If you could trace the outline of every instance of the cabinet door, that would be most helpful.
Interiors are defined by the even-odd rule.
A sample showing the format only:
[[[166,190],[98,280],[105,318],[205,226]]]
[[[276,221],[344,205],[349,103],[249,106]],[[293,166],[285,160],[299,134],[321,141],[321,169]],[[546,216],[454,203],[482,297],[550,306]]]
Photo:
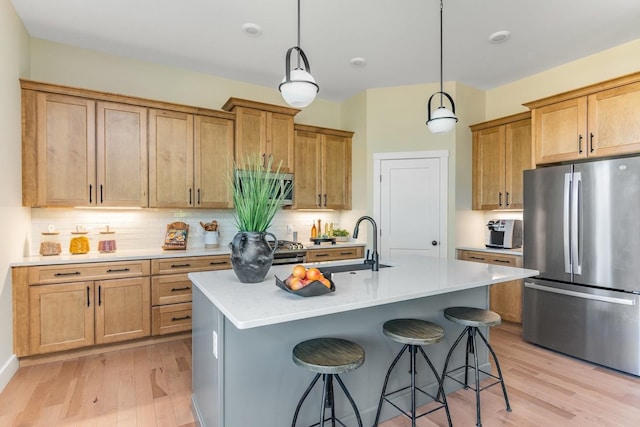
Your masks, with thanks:
[[[589,144],[588,149],[590,157],[610,156],[640,152],[640,108],[640,82],[596,93],[588,97],[588,110]]]
[[[87,99],[46,93],[38,93],[36,98],[37,120],[37,149],[38,169],[37,184],[37,206],[62,206],[67,207],[96,205],[95,128],[95,102]]]
[[[233,128],[234,124],[232,120],[202,116],[195,116],[195,152],[194,156],[195,168],[195,206],[205,208],[231,208],[233,205],[229,179],[233,170],[234,150]]]
[[[551,163],[587,158],[587,97],[581,97],[534,109],[532,113],[534,128],[534,135],[536,151],[536,164]]]
[[[98,102],[97,107],[97,206],[144,207],[148,206],[147,108],[121,104]]]
[[[322,204],[324,208],[337,209],[351,209],[351,139],[343,137],[331,135],[323,135],[322,154]]]
[[[235,124],[236,134],[235,155],[236,163],[243,165],[246,161],[248,157],[260,157],[261,160],[266,161],[266,133],[267,113],[263,111],[249,108],[237,107],[235,111],[236,113],[236,120]]]
[[[77,282],[79,283],[33,286],[29,287],[30,337],[30,354],[39,354],[73,349],[88,346],[94,344],[94,331],[93,282]]]
[[[295,136],[295,162],[297,165],[295,176],[294,191],[294,203],[293,207],[296,209],[311,209],[321,207],[321,187],[320,182],[322,173],[321,172],[321,135],[317,133],[302,131],[296,131]]]
[[[505,126],[498,126],[473,132],[473,209],[486,210],[504,208],[506,203],[505,184]]]
[[[96,343],[98,344],[122,341],[150,336],[150,281],[148,277],[141,278],[119,279],[99,281],[95,281],[95,301]]]
[[[532,168],[532,148],[531,125],[530,120],[523,120],[505,125],[505,203],[504,207],[508,209],[523,209],[523,171]]]
[[[275,113],[268,113],[267,128],[266,152],[272,159],[272,164],[274,171],[280,164],[280,172],[294,173],[294,125],[293,116]]]
[[[193,136],[193,116],[183,113],[159,110],[149,110],[149,207],[171,207],[182,208],[194,206],[195,196],[193,186],[194,175],[193,168],[194,141]]]

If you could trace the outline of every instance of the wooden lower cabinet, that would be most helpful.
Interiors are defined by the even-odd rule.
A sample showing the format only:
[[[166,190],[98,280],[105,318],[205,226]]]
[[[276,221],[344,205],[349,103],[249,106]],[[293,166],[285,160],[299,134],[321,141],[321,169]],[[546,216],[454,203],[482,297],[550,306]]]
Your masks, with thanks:
[[[333,261],[338,260],[355,259],[364,257],[364,246],[355,246],[351,247],[318,249],[307,249],[306,260],[308,262]]]
[[[522,312],[523,280],[516,280],[495,284],[490,286],[490,309],[499,314],[504,320],[517,323],[522,323]],[[458,259],[475,262],[514,267],[522,267],[522,256],[503,254],[488,252],[464,250],[458,250]]]
[[[94,299],[95,315],[95,344],[103,344],[140,338],[149,336],[151,331],[150,306],[150,280],[148,276],[139,278],[96,281],[94,286],[96,295]]]

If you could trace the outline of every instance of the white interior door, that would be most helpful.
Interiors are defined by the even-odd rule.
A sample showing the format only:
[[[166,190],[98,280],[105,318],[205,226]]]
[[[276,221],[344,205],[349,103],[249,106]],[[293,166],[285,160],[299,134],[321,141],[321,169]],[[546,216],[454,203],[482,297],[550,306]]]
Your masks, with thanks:
[[[395,259],[404,255],[419,255],[427,257],[447,257],[446,244],[447,235],[446,224],[447,167],[447,152],[419,152],[413,153],[382,154],[374,156],[375,172],[380,176],[374,178],[378,188],[373,190],[379,195],[374,202],[380,225],[380,254],[382,263],[387,262],[393,263]]]

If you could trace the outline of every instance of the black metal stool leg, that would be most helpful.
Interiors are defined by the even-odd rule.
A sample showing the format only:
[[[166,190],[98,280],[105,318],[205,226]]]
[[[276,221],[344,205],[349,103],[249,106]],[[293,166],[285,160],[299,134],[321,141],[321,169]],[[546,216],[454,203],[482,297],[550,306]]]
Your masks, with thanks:
[[[292,423],[292,427],[295,427],[299,413],[299,412],[304,401],[314,386],[317,382],[321,375],[322,374],[317,374],[303,394],[297,405]]]
[[[410,356],[411,362],[410,360],[411,380],[411,415],[412,427],[415,427],[416,423],[416,395],[415,397],[416,391],[415,379],[416,369],[416,350],[415,345],[410,345],[409,349],[410,351]]]
[[[473,354],[474,359],[475,381],[476,407],[477,419],[476,427],[481,427],[481,412],[480,389],[480,385],[478,359],[477,349],[476,334],[477,328],[473,327],[470,330],[471,343]]]
[[[446,400],[446,395],[443,389],[443,378],[440,377],[434,366],[426,354],[422,347],[418,347],[423,357],[427,363],[435,377],[438,383],[438,392],[436,400],[444,405],[449,427],[452,427],[452,423],[447,401]],[[441,395],[442,399],[441,401],[439,397]]]
[[[355,413],[358,424],[359,427],[363,426],[359,411],[352,397],[348,391],[346,387],[339,376],[336,373],[335,378],[342,389],[345,395],[349,401]]]
[[[510,405],[502,373],[498,359],[492,347],[484,336],[480,330],[478,330],[478,333],[485,344],[489,350],[495,362],[498,375],[501,384],[506,405],[506,409],[509,413],[512,411]]]
[[[327,395],[327,376],[330,374],[323,374],[323,383],[322,394],[320,410],[320,420],[319,425],[320,427],[324,427],[325,411]]]
[[[384,382],[380,398],[376,416],[373,426],[376,427],[378,425],[382,407],[383,402],[385,397],[385,393],[389,378],[392,371],[398,362],[401,357],[410,345],[405,344],[402,349],[398,354],[390,366],[387,372]]]
[[[474,328],[469,327],[467,330],[467,341],[466,345],[465,364],[465,384],[464,388],[465,390],[469,388],[468,375],[468,368],[470,367],[469,360],[469,354],[475,354],[473,333]]]
[[[446,378],[447,376],[447,370],[450,359],[453,352],[462,339],[467,333],[468,328],[470,327],[465,327],[465,328],[458,337],[450,349],[445,360],[444,369],[443,367],[442,382],[444,386],[445,377]],[[440,396],[440,392],[437,397],[439,400]],[[442,391],[444,394],[444,387],[442,387]]]

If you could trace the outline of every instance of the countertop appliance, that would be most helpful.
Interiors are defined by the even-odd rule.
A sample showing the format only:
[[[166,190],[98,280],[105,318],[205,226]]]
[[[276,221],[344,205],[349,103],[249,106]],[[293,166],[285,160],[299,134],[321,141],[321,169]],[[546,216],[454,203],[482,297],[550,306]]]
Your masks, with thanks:
[[[524,267],[539,270],[541,274],[533,279],[526,279],[524,284],[523,335],[527,341],[589,361],[640,376],[640,263],[637,258],[640,251],[640,156],[540,168],[524,172]]]
[[[273,265],[294,264],[306,263],[306,250],[302,243],[285,240],[278,240],[276,251],[274,253]],[[274,241],[269,241],[269,243],[273,248]]]
[[[522,220],[514,219],[498,219],[488,221],[485,242],[485,246],[488,248],[513,249],[522,247]]]

